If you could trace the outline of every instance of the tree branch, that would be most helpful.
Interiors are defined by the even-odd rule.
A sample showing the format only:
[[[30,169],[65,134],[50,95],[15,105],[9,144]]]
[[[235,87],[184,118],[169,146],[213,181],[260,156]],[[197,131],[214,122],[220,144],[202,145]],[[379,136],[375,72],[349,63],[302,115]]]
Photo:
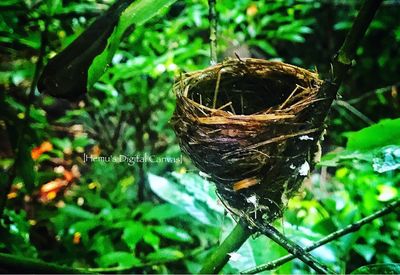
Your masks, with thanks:
[[[291,253],[294,258],[298,258],[310,267],[320,274],[334,274],[334,272],[330,270],[324,265],[318,262],[314,257],[301,247],[297,244],[289,239],[280,232],[270,224],[258,224],[258,230],[272,240]]]
[[[218,273],[224,266],[228,261],[230,257],[229,253],[233,252],[240,248],[244,242],[248,239],[253,232],[245,225],[244,221],[240,220],[239,221],[234,228],[226,238],[221,244],[207,260],[202,267],[199,273],[202,274],[214,274]]]
[[[343,44],[333,59],[331,75],[324,82],[321,88],[321,98],[326,98],[326,100],[318,106],[313,123],[317,125],[321,125],[328,114],[333,101],[336,98],[338,90],[345,76],[350,68],[357,49],[379,7],[383,0],[365,0],[356,18],[353,23],[352,27],[348,33]]]
[[[215,7],[216,3],[216,0],[210,0],[208,1],[209,7],[209,13],[210,33],[210,38],[209,36],[210,42],[210,61],[211,65],[215,65],[217,62],[217,15]]]
[[[390,213],[400,206],[400,199],[399,199],[389,204],[382,209],[358,221],[332,233],[304,249],[308,252],[313,250],[328,243],[338,239],[343,236],[357,231],[364,225],[373,221],[374,220]],[[241,272],[243,274],[253,274],[267,270],[271,270],[276,268],[296,258],[292,255],[287,255],[278,259],[245,271]]]

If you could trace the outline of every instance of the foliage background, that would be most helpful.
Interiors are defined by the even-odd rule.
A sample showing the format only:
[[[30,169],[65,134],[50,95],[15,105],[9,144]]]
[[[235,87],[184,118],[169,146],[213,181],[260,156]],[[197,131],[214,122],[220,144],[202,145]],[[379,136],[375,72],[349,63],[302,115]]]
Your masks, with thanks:
[[[14,162],[17,168],[1,224],[0,251],[75,267],[89,267],[112,271],[160,273],[195,273],[234,224],[231,217],[225,215],[212,187],[184,155],[182,163],[144,163],[84,162],[84,153],[98,156],[145,155],[180,158],[181,154],[169,121],[174,109],[174,96],[171,91],[173,77],[182,72],[201,69],[209,65],[207,2],[197,0],[179,1],[162,11],[144,25],[131,27],[131,32],[123,38],[109,68],[86,97],[71,102],[36,93],[28,127],[23,123],[29,101],[29,92],[42,43],[43,34],[46,30],[46,61],[74,40],[95,18],[109,7],[113,1],[55,0],[7,0],[0,3],[0,19],[1,153],[1,184],[5,185]],[[332,108],[327,135],[323,143],[323,161],[304,185],[304,189],[290,203],[284,217],[275,224],[300,244],[306,245],[383,207],[384,203],[399,196],[400,143],[399,98],[398,91],[400,26],[398,20],[400,5],[399,1],[385,1],[372,24],[357,54],[357,63],[342,87],[341,95]],[[329,73],[331,58],[341,44],[360,5],[359,1],[271,1],[261,2],[242,0],[238,1],[219,1],[216,6],[219,13],[218,46],[220,60],[236,52],[242,57],[248,56],[279,60],[324,73]],[[316,250],[315,255],[337,272],[350,272],[364,264],[400,262],[399,222],[396,212],[367,225],[357,232]],[[237,272],[285,255],[285,251],[264,237],[258,237],[247,241],[225,268],[224,272]],[[296,260],[279,267],[274,273],[303,273],[313,272]],[[23,142],[15,142],[22,130]],[[389,118],[375,127],[360,130]]]

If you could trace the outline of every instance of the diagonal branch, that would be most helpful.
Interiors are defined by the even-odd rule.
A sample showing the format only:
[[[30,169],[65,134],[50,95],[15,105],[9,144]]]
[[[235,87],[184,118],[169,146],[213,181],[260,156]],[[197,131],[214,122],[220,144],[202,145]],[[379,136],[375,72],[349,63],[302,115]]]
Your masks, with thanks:
[[[297,244],[286,237],[270,224],[261,224],[256,228],[262,233],[271,239],[285,249],[290,253],[291,253],[294,258],[298,258],[311,268],[315,270],[319,274],[334,274],[334,272],[330,270],[324,265],[318,262],[319,261]]]
[[[393,212],[400,206],[400,199],[399,199],[387,205],[387,206],[382,209],[358,221],[332,233],[304,249],[308,252],[328,243],[338,239],[343,236],[358,231],[362,226],[371,222],[376,219]],[[270,262],[256,267],[242,272],[240,273],[245,274],[253,274],[261,272],[267,270],[271,270],[276,268],[296,258],[295,256],[290,254]]]

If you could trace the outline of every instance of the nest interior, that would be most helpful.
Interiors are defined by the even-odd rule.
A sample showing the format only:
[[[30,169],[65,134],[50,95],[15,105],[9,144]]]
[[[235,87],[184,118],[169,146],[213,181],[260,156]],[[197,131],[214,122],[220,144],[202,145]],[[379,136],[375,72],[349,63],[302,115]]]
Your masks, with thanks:
[[[316,74],[301,68],[280,62],[276,62],[257,59],[231,59],[203,70],[185,74],[176,80],[174,88],[177,98],[177,103],[172,122],[182,149],[202,172],[209,174],[216,184],[218,193],[228,209],[251,220],[262,219],[270,221],[280,216],[288,200],[298,189],[313,164],[313,158],[322,129],[312,124],[313,108],[322,99],[317,96],[322,82]]]

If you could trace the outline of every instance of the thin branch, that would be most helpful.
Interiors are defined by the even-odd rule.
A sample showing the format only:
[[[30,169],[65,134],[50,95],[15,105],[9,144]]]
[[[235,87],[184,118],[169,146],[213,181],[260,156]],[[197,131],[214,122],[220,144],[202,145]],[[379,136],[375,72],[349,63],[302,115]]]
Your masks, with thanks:
[[[213,65],[217,64],[217,15],[215,6],[216,4],[216,0],[210,0],[208,1],[209,7],[209,13],[210,33],[210,38],[209,36],[210,42],[210,61],[211,65]]]
[[[346,64],[350,64],[355,56],[357,49],[365,34],[367,29],[375,15],[375,14],[382,2],[382,0],[366,0],[363,4],[349,32],[346,37],[344,42],[338,53],[337,59],[341,63]]]
[[[259,231],[278,244],[289,252],[295,257],[301,260],[307,265],[313,269],[319,274],[334,274],[334,272],[330,270],[324,265],[322,264],[310,254],[302,248],[297,244],[289,239],[280,232],[270,224],[260,224],[257,226]]]
[[[358,97],[346,100],[347,103],[352,104],[356,104],[371,96],[384,94],[391,91],[395,88],[399,86],[400,86],[400,82],[398,82],[391,85],[384,87],[379,88],[372,91],[367,92],[362,95]]]
[[[319,110],[316,110],[315,118],[313,123],[320,126],[324,121],[329,111],[333,101],[336,97],[340,86],[345,76],[350,68],[357,49],[361,42],[382,1],[383,0],[365,0],[356,18],[353,23],[352,27],[347,35],[343,44],[334,58],[332,66],[331,76],[326,80],[321,88],[321,98],[325,98],[327,99],[323,104],[319,104]]]
[[[245,225],[244,221],[239,221],[235,227],[221,244],[217,248],[214,252],[206,261],[202,267],[199,273],[202,274],[216,274],[220,272],[220,271],[228,261],[230,257],[229,253],[231,253],[239,249],[252,233],[250,229]]]
[[[304,249],[308,252],[313,250],[328,243],[338,239],[343,236],[358,231],[362,226],[371,222],[376,219],[393,212],[400,206],[400,199],[399,199],[389,204],[380,210],[358,221],[332,233]],[[243,274],[253,274],[268,270],[276,269],[278,267],[296,258],[292,255],[287,255],[278,259],[245,271],[241,272]]]
[[[356,108],[347,102],[342,100],[336,100],[334,103],[334,108],[335,106],[339,107],[343,107],[344,108],[354,115],[359,118],[368,125],[371,125],[375,123],[375,122],[370,119]]]

